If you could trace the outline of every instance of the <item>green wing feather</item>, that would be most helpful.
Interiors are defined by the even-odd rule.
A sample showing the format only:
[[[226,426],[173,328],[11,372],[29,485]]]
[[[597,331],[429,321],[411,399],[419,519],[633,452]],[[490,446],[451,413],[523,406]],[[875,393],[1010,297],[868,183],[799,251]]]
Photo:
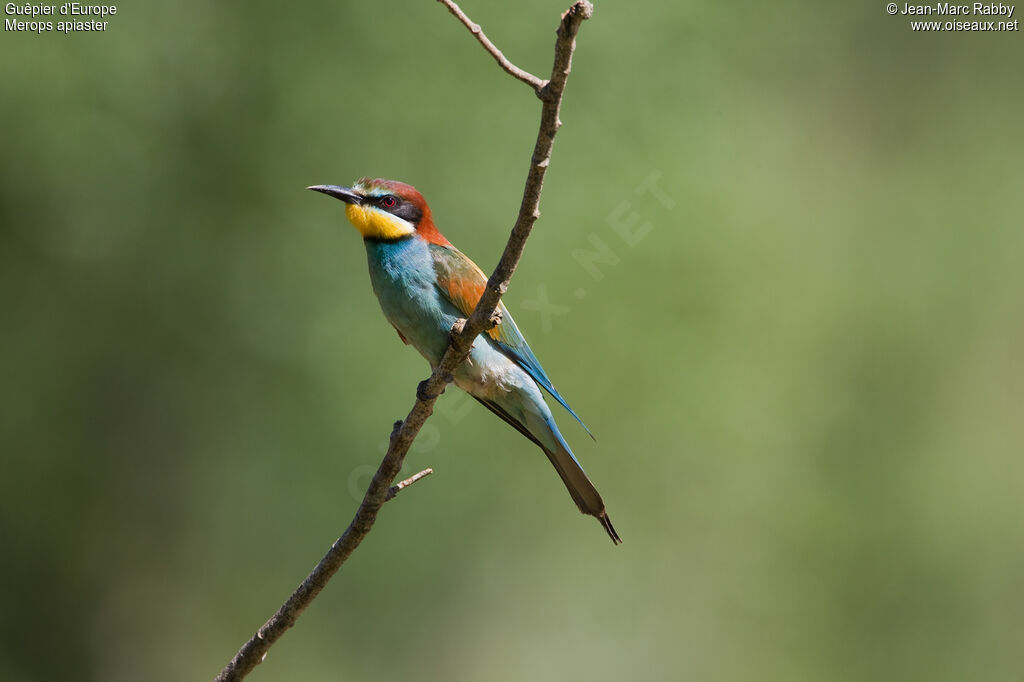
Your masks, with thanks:
[[[430,244],[430,251],[434,262],[438,288],[444,297],[449,300],[466,318],[473,312],[486,286],[487,278],[475,263],[453,246]],[[573,416],[591,436],[590,431],[575,412],[554,387],[540,363],[532,351],[503,303],[499,303],[498,310],[502,316],[502,322],[487,333],[499,349],[525,371]]]

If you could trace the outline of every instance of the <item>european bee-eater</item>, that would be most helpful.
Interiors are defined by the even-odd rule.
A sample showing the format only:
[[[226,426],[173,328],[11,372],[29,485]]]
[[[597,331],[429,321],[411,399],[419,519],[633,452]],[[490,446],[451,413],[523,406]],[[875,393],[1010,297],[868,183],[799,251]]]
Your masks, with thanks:
[[[413,346],[435,368],[447,348],[451,327],[460,318],[470,316],[483,293],[487,278],[478,266],[455,247],[437,230],[425,199],[413,186],[397,181],[363,178],[350,187],[319,185],[308,188],[345,201],[347,218],[364,237],[372,286],[385,315],[405,344]],[[582,425],[581,420],[556,390],[504,305],[499,303],[500,323],[475,339],[468,359],[455,372],[454,383],[541,448],[554,466],[580,511],[597,518],[616,545],[621,542],[608,516],[602,498],[577,461],[560,432],[542,395],[542,387]]]

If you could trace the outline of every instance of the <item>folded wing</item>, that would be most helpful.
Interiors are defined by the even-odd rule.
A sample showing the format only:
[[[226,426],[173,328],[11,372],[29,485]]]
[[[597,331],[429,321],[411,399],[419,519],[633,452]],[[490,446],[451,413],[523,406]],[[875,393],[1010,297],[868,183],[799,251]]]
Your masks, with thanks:
[[[455,247],[447,245],[429,244],[437,276],[437,285],[442,295],[467,317],[473,312],[486,286],[487,278],[477,265]],[[532,351],[503,303],[499,303],[498,309],[502,316],[502,322],[487,332],[498,349],[523,369],[574,417],[590,435],[589,429],[554,387],[540,363]]]

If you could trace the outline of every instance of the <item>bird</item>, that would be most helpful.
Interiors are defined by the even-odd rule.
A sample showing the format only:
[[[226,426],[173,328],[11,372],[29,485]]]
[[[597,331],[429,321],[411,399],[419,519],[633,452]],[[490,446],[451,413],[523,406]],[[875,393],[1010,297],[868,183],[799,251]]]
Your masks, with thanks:
[[[349,187],[334,185],[314,185],[306,188],[344,201],[347,218],[362,235],[367,254],[371,284],[383,312],[403,343],[412,346],[435,368],[445,353],[453,323],[472,314],[488,282],[482,270],[443,236],[434,223],[431,210],[422,194],[409,184],[393,180],[363,177]],[[611,522],[602,499],[562,435],[545,400],[542,388],[589,432],[587,428],[552,383],[503,303],[498,303],[499,324],[476,337],[467,360],[454,371],[454,383],[544,451],[580,511],[597,519],[616,546],[622,542]]]

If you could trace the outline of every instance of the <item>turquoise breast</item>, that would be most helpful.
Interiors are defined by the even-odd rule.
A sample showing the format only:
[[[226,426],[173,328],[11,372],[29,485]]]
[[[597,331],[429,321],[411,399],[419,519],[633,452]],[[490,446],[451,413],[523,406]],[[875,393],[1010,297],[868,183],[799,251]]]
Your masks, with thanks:
[[[436,274],[427,243],[415,237],[394,241],[365,240],[371,283],[383,311],[389,322],[434,366],[447,348],[449,329],[460,316],[452,304],[442,298],[436,284]]]

